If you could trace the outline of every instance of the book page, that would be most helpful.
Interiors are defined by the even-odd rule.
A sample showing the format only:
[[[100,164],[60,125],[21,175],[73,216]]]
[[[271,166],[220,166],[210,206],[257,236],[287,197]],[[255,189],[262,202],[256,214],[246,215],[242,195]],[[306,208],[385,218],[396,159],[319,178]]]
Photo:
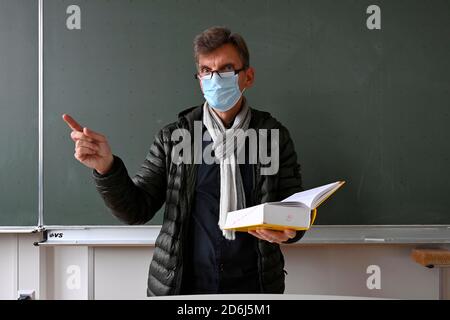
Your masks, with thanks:
[[[277,206],[290,207],[304,208],[308,208],[309,210],[309,206],[301,202],[293,201],[283,201],[281,202],[269,202],[268,204]]]
[[[312,209],[314,208],[316,203],[318,202],[314,200],[322,197],[339,184],[341,182],[335,182],[326,185],[307,190],[297,193],[296,193],[285,199],[281,201],[284,202],[301,202],[305,204],[310,208]]]
[[[337,182],[336,185],[331,188],[329,189],[331,190],[325,190],[318,195],[317,195],[312,204],[314,206],[311,208],[316,208],[336,191],[344,184],[341,182]]]

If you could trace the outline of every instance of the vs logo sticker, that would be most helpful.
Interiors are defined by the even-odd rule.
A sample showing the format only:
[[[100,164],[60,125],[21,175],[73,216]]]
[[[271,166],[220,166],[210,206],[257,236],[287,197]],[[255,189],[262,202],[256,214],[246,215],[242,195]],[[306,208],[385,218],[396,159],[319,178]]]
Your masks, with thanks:
[[[51,233],[49,234],[49,238],[63,238],[63,234],[62,232],[58,232],[56,233]]]

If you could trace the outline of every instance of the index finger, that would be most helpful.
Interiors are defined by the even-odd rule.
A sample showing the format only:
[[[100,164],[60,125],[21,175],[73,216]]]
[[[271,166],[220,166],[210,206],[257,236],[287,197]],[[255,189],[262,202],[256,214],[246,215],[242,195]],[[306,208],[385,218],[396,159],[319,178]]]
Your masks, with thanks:
[[[67,114],[63,114],[62,118],[72,130],[81,132],[83,131],[83,127],[74,120],[71,116]]]

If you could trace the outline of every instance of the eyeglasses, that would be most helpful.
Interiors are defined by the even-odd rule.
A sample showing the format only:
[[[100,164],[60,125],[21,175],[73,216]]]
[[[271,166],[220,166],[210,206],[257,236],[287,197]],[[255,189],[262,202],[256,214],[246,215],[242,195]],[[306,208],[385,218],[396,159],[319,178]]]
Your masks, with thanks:
[[[244,67],[242,68],[237,70],[225,71],[216,71],[218,70],[211,71],[207,71],[194,74],[194,78],[197,79],[203,80],[212,79],[213,74],[216,73],[217,73],[220,78],[226,78],[231,77],[237,74],[242,71],[246,70],[248,68]]]

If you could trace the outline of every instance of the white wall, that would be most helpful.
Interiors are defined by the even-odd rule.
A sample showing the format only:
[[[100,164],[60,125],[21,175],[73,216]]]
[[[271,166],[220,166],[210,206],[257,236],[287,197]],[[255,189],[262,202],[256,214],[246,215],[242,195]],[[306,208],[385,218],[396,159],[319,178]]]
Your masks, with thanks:
[[[46,261],[45,256],[45,251],[40,248],[33,245],[34,242],[40,240],[40,236],[36,234],[0,234],[0,299],[17,299],[18,294],[18,290],[34,289],[36,297],[45,297],[46,290],[44,278],[48,274],[45,265]]]
[[[18,289],[34,289],[37,299],[145,299],[148,267],[153,253],[153,246],[95,246],[69,246],[37,247],[32,244],[40,239],[38,234],[0,234],[0,299],[16,299]],[[437,299],[439,295],[439,270],[421,267],[411,260],[410,254],[415,245],[343,245],[304,245],[297,244],[283,246],[288,274],[286,281],[286,294],[312,294],[375,297],[410,299]],[[381,289],[369,290],[365,284],[369,276],[366,272],[369,265],[376,265],[380,267],[381,277]],[[445,281],[446,287],[446,298],[450,297],[450,279],[447,274]]]
[[[17,251],[18,253],[17,235],[8,234],[4,235],[0,235],[0,292],[0,299],[15,299],[15,294],[13,293],[17,291],[17,275],[16,277],[17,269]]]
[[[406,245],[399,246],[383,245],[330,245],[322,246],[318,245],[298,246],[291,247],[285,246],[284,250],[288,274],[286,284],[288,293],[358,296],[391,298],[398,299],[439,299],[439,269],[426,269],[410,259],[411,250],[415,247]],[[373,274],[373,270],[368,274],[368,266],[378,266],[380,271],[380,290],[367,288],[367,279]]]
[[[95,250],[95,299],[141,299],[146,298],[148,268],[153,254],[153,247],[142,247],[138,248],[134,247],[129,248],[125,247],[97,247]]]

